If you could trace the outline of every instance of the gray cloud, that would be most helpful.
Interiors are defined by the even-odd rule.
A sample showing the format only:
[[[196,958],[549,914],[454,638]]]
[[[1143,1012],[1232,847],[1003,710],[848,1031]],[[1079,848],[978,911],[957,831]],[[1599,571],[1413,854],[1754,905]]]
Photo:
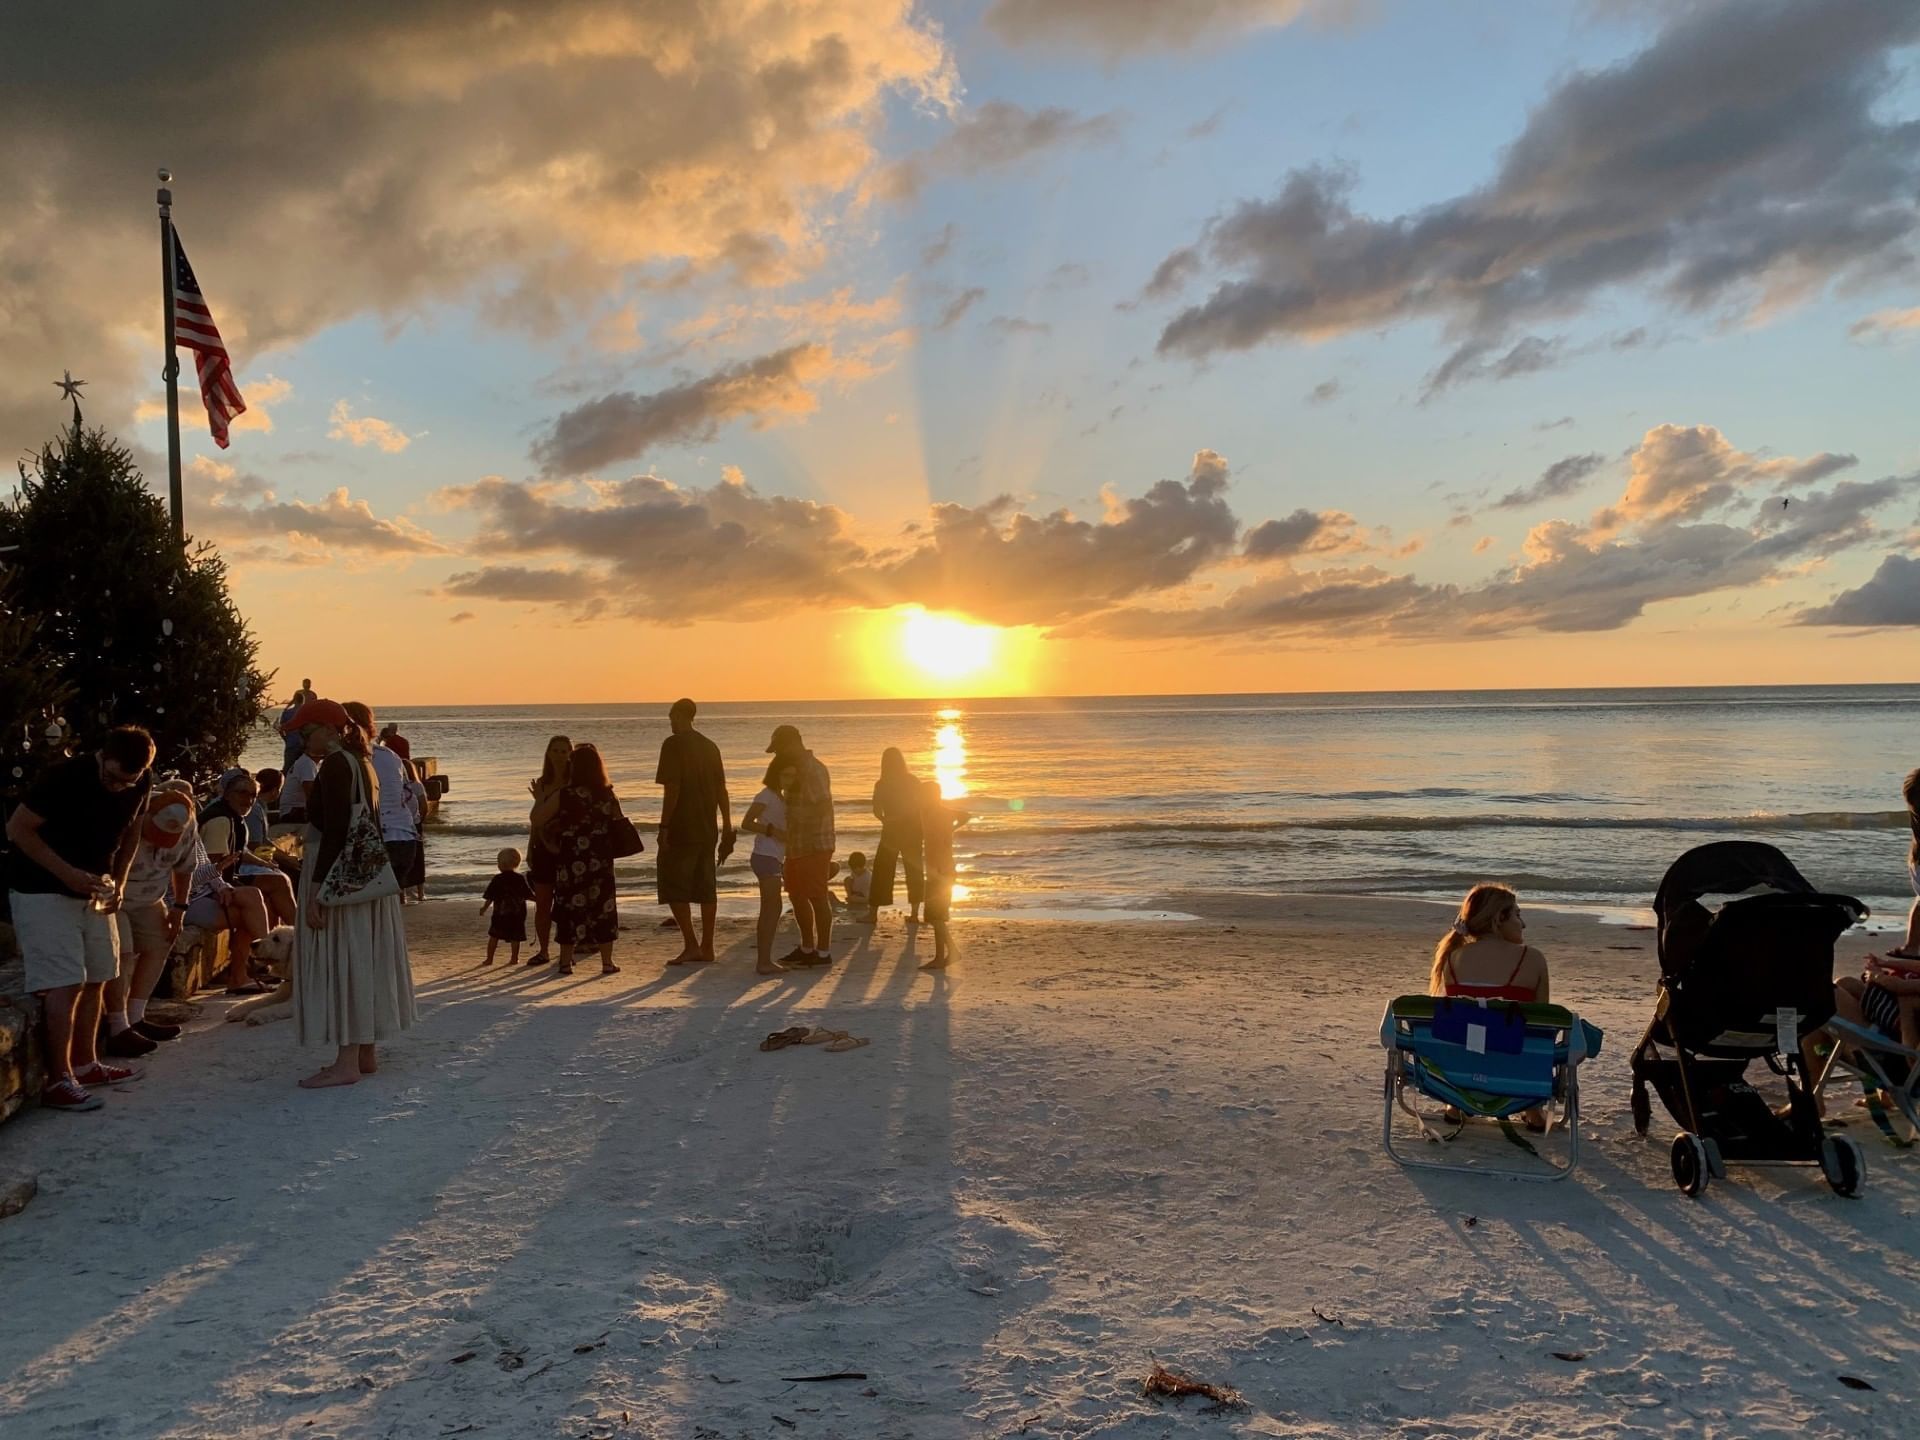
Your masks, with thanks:
[[[1119,135],[1119,116],[1109,113],[1085,116],[1056,105],[1031,110],[1008,101],[991,101],[965,113],[936,143],[881,170],[872,183],[873,191],[885,199],[909,201],[936,180],[1011,168],[1046,150],[1069,145],[1104,143]]]
[[[971,286],[952,298],[943,309],[932,328],[937,331],[949,329],[967,314],[986,294],[985,288]]]
[[[1214,451],[1200,451],[1184,481],[1162,480],[1134,499],[1107,495],[1107,515],[1086,521],[1063,510],[1034,515],[1005,496],[978,506],[941,504],[895,544],[876,544],[857,538],[844,511],[814,502],[761,494],[737,478],[705,488],[680,488],[651,475],[577,489],[495,478],[441,492],[447,506],[479,516],[480,527],[469,552],[490,562],[449,579],[446,595],[602,607],[663,623],[792,614],[795,607],[852,607],[915,603],[1007,624],[1046,624],[1182,585],[1203,568],[1230,557],[1239,526],[1225,498],[1228,466]],[[524,556],[557,555],[560,566],[529,568]]]
[[[1782,489],[1803,487],[1853,462],[1849,456],[1762,459],[1735,449],[1712,427],[1661,426],[1649,431],[1631,457],[1627,494],[1586,525],[1558,519],[1534,526],[1526,539],[1524,560],[1475,586],[1434,584],[1368,567],[1284,571],[1238,589],[1217,604],[1181,609],[1121,608],[1085,619],[1081,633],[1208,637],[1267,633],[1374,634],[1397,638],[1493,637],[1521,631],[1566,634],[1618,629],[1641,616],[1649,605],[1774,582],[1879,536],[1872,512],[1914,493],[1920,475],[1896,476],[1782,496]],[[1743,504],[1748,512],[1742,523],[1705,517]],[[1286,522],[1268,522],[1251,533],[1281,536]]]
[[[1452,386],[1475,380],[1506,380],[1555,368],[1565,362],[1569,352],[1564,338],[1527,335],[1509,345],[1490,339],[1473,339],[1462,343],[1425,379],[1421,403],[1427,403]]]
[[[722,271],[750,285],[807,274],[822,261],[821,222],[869,173],[889,95],[947,105],[957,84],[938,31],[901,0],[847,0],[781,9],[776,23],[758,0],[659,0],[640,7],[597,0],[530,0],[477,13],[461,0],[264,7],[249,0],[207,0],[186,13],[127,0],[31,8],[7,16],[8,83],[0,89],[0,190],[20,201],[0,209],[0,309],[11,333],[36,340],[0,350],[0,434],[17,448],[59,423],[46,383],[49,358],[96,382],[89,416],[117,424],[154,388],[153,214],[136,191],[158,159],[180,165],[175,215],[245,385],[257,357],[361,311],[398,323],[436,303],[479,300],[494,321],[543,330],[593,310],[620,282],[672,284]]]
[[[1342,382],[1336,377],[1321,382],[1313,387],[1306,397],[1308,404],[1328,404],[1342,392]]]
[[[948,256],[958,238],[958,226],[950,222],[923,244],[920,253],[920,261],[923,266],[931,267],[938,264]]]
[[[723,423],[744,418],[761,427],[779,420],[812,413],[817,407],[817,386],[835,376],[862,372],[840,360],[825,346],[801,343],[650,394],[614,392],[564,411],[530,450],[543,475],[574,476],[637,458],[664,445],[711,442]]]
[[[1487,186],[1395,219],[1372,219],[1352,209],[1352,177],[1324,168],[1295,171],[1272,200],[1243,204],[1212,221],[1197,247],[1225,277],[1206,300],[1175,315],[1160,336],[1160,352],[1199,358],[1283,339],[1310,339],[1437,316],[1462,344],[1498,345],[1525,319],[1578,314],[1609,286],[1651,286],[1668,303],[1696,311],[1725,306],[1747,315],[1839,283],[1865,282],[1912,270],[1920,227],[1920,125],[1880,117],[1896,82],[1890,55],[1920,37],[1920,7],[1869,0],[1732,0],[1684,9],[1643,52],[1613,67],[1570,75],[1536,107]]]
[[[1565,498],[1577,492],[1583,485],[1606,461],[1598,452],[1566,457],[1553,463],[1530,485],[1510,491],[1492,504],[1494,509],[1515,509],[1528,508],[1545,501]]]
[[[252,557],[250,543],[275,540],[300,542],[307,560],[325,558],[316,552],[345,551],[372,557],[397,558],[448,553],[448,547],[425,529],[403,518],[381,518],[365,500],[355,500],[345,487],[336,488],[317,503],[279,498],[273,486],[259,475],[198,456],[184,469],[183,485],[187,527],[197,537],[243,542],[229,547],[232,558],[243,563]]]
[[[1243,541],[1242,552],[1247,559],[1255,561],[1290,560],[1299,556],[1360,548],[1357,523],[1351,515],[1337,511],[1315,512],[1301,507],[1285,518],[1267,520],[1249,529]]]
[[[1886,555],[1873,575],[1862,585],[1842,592],[1827,604],[1804,611],[1795,618],[1795,624],[1810,626],[1861,627],[1920,626],[1920,557],[1895,553]]]
[[[1110,59],[1141,52],[1194,48],[1262,27],[1279,26],[1316,13],[1333,19],[1353,9],[1351,0],[995,0],[986,17],[988,25],[1008,43],[1076,50],[1091,45]]]
[[[1046,335],[1051,333],[1051,326],[1043,322],[1032,321],[1023,317],[1002,315],[993,317],[987,322],[988,328],[1004,336],[1010,337],[1022,335]]]

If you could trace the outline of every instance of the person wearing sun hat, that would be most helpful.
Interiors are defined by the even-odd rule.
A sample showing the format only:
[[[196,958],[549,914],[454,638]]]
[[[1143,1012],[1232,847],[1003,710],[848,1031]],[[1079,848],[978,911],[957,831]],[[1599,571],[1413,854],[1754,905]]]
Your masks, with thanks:
[[[284,733],[299,740],[299,751],[288,763],[285,772],[285,792],[282,803],[283,819],[304,825],[313,785],[318,776],[320,763],[329,751],[330,739],[345,731],[350,722],[344,707],[333,701],[310,697],[284,722]]]
[[[180,1027],[146,1020],[146,1006],[159,982],[180,927],[190,883],[201,858],[193,793],[187,782],[178,779],[159,782],[151,792],[139,822],[139,840],[128,876],[122,905],[115,917],[120,937],[120,972],[106,987],[101,1051],[117,1058],[137,1058],[154,1050],[158,1043],[178,1038]]]
[[[832,857],[836,842],[833,802],[829,770],[805,745],[798,728],[785,723],[774,729],[766,752],[792,764],[798,773],[795,785],[786,795],[787,813],[783,877],[801,933],[801,945],[779,962],[790,967],[831,965],[832,904],[831,899]]]

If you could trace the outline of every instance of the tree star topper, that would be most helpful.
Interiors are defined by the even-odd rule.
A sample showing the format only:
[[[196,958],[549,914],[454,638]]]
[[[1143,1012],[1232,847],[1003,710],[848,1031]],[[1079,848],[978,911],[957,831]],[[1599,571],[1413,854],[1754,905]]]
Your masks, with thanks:
[[[82,380],[74,380],[69,371],[63,371],[63,380],[52,383],[63,391],[63,398],[71,400],[77,404],[81,397],[79,392],[89,382]]]

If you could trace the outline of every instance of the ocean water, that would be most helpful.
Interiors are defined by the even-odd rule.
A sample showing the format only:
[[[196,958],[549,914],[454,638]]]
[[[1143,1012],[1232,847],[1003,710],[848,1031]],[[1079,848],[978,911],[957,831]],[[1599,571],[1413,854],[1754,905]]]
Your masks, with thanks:
[[[959,909],[977,913],[1126,915],[1202,908],[1213,914],[1275,894],[1310,891],[1455,900],[1479,879],[1508,880],[1531,902],[1642,912],[1667,865],[1687,848],[1716,839],[1751,838],[1777,844],[1817,886],[1858,895],[1889,919],[1909,902],[1900,778],[1920,761],[1920,685],[987,700],[972,702],[716,703],[702,707],[699,724],[723,749],[737,818],[759,787],[771,727],[794,722],[833,775],[842,852],[874,849],[878,828],[869,807],[881,749],[893,744],[977,817],[958,836]],[[658,816],[653,764],[667,728],[665,704],[381,709],[453,784],[427,839],[431,894],[478,897],[502,846],[524,847],[527,789],[550,734],[599,745],[627,811],[640,822]],[[723,908],[748,909],[753,889],[742,851],[722,869]],[[651,854],[622,863],[633,905],[651,903]],[[263,735],[248,763],[278,764],[278,740]]]

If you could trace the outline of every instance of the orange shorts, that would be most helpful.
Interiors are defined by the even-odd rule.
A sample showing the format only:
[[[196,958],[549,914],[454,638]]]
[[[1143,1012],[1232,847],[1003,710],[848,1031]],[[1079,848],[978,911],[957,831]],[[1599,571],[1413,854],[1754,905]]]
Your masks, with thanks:
[[[811,854],[787,857],[782,870],[787,894],[794,900],[825,901],[830,899],[831,852],[815,852]]]

